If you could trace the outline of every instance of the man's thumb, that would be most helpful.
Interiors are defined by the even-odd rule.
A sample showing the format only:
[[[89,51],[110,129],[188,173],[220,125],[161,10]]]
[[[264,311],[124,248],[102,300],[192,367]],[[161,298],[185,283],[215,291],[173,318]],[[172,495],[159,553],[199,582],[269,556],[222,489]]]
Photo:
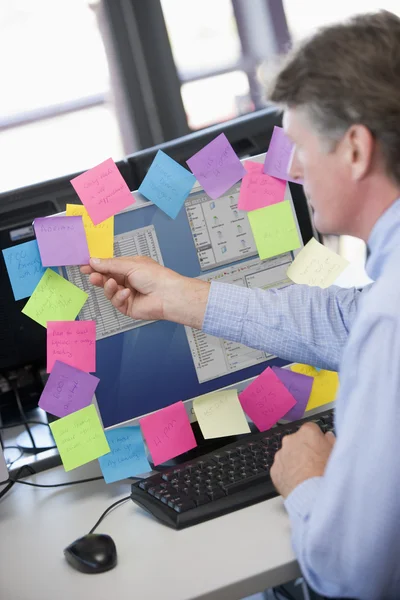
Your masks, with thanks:
[[[329,442],[331,446],[335,446],[334,445],[336,441],[336,438],[333,432],[329,431],[325,433],[325,437],[328,442]]]
[[[128,274],[132,269],[132,259],[120,258],[118,257],[116,258],[105,259],[93,258],[90,259],[90,265],[94,271],[103,274],[120,275],[124,276]]]

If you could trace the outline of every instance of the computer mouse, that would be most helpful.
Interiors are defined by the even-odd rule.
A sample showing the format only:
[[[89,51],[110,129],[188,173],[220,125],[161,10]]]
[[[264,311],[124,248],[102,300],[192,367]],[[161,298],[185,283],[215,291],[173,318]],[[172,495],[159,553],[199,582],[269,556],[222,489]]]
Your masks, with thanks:
[[[117,553],[115,544],[113,540],[109,535],[103,534],[88,534],[76,540],[64,549],[64,554],[67,561],[72,567],[84,573],[94,574],[101,573],[110,570],[116,566],[117,562]]]

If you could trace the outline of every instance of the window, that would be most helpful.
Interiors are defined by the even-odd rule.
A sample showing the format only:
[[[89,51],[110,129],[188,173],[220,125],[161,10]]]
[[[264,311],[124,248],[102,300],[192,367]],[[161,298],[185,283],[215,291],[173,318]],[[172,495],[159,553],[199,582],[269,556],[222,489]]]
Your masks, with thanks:
[[[2,167],[0,191],[16,188],[88,168],[110,156],[117,160],[124,156],[116,117],[110,99],[109,75],[106,56],[94,13],[86,0],[13,0],[2,3],[0,18],[0,51],[2,58],[2,92],[0,96],[0,159]]]

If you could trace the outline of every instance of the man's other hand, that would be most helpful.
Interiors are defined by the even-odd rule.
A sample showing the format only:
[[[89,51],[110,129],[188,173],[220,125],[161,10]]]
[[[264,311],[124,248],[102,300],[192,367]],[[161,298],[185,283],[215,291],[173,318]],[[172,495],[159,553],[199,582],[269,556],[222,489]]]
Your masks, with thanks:
[[[331,433],[323,434],[318,426],[314,423],[306,423],[296,433],[289,435],[283,437],[281,449],[275,455],[274,461],[270,472],[271,478],[278,492],[285,498],[286,498],[295,487],[307,479],[317,476],[322,476],[325,470],[326,464],[335,443],[335,436]]]

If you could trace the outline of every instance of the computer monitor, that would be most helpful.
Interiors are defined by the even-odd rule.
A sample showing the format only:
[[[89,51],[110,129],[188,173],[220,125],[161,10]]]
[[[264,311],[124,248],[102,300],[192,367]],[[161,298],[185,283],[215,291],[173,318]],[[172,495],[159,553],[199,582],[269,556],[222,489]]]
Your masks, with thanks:
[[[142,416],[181,400],[186,403],[187,411],[191,415],[191,398],[230,386],[243,386],[245,382],[261,373],[269,365],[285,365],[285,361],[231,342],[226,342],[198,331],[165,321],[147,323],[135,322],[117,312],[104,297],[103,291],[90,285],[87,276],[82,275],[78,267],[67,267],[65,271],[68,279],[89,293],[90,297],[79,315],[82,319],[94,319],[97,323],[97,375],[100,379],[96,396],[104,426],[109,427],[121,424],[134,423]],[[299,249],[260,262],[246,212],[238,211],[237,203],[240,186],[240,182],[221,197],[214,201],[196,184],[176,219],[172,219],[154,205],[135,193],[137,201],[133,208],[115,216],[115,256],[145,254],[184,275],[235,283],[239,285],[264,288],[289,285],[286,271]],[[313,236],[307,204],[301,186],[292,183],[287,187],[286,199],[290,201],[302,246]],[[255,158],[262,163],[264,154]]]

